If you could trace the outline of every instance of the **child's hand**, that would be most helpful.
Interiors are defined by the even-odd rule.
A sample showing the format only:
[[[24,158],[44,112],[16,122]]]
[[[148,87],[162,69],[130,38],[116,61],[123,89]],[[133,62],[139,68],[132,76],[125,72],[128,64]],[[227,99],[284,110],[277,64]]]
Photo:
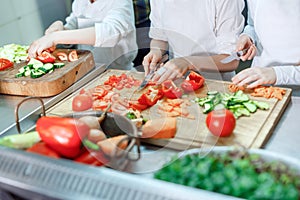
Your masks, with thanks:
[[[255,44],[252,41],[249,36],[248,36],[244,34],[240,36],[237,42],[236,49],[236,51],[240,51],[248,48],[247,52],[242,56],[239,58],[243,61],[250,60],[256,55],[257,51]]]
[[[256,67],[254,68],[249,68],[242,71],[233,77],[232,80],[233,84],[237,85],[238,86],[242,86],[247,85],[247,88],[254,88],[260,85],[267,84],[275,84],[276,82],[276,74],[273,68],[271,67],[262,68],[260,67]]]
[[[56,44],[54,43],[55,39],[55,35],[52,33],[47,35],[46,35],[33,42],[30,46],[28,50],[28,55],[30,58],[34,58],[41,54],[43,51],[49,48],[53,48]]]

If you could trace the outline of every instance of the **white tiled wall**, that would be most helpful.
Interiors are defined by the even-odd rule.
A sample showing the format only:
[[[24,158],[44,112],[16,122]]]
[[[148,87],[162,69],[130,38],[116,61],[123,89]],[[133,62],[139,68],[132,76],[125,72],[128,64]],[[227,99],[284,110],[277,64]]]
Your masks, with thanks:
[[[1,10],[0,15],[0,46],[3,46],[4,44],[15,43],[25,45],[29,45],[33,41],[43,35],[45,28],[49,26],[52,22],[59,19],[63,21],[69,12],[70,8],[71,0],[1,0],[0,3]]]

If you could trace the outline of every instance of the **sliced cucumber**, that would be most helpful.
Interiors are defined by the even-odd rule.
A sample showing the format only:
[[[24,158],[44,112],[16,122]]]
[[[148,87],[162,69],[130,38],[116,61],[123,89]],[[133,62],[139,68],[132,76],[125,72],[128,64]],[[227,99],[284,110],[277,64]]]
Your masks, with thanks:
[[[216,95],[220,92],[216,91],[209,91],[208,90],[207,95]]]
[[[54,69],[54,65],[51,63],[47,63],[43,65],[42,68],[47,69],[45,70],[49,71]]]
[[[29,69],[24,72],[24,76],[30,76],[31,72],[31,70]]]
[[[65,63],[60,62],[58,63],[54,63],[54,67],[56,68],[60,68],[66,65],[65,64]]]
[[[16,78],[23,77],[24,76],[24,72],[22,73],[20,72],[15,75]]]
[[[254,104],[259,108],[265,110],[269,109],[269,104],[268,104],[264,102],[253,101]]]
[[[17,71],[20,73],[24,73],[26,70],[24,65],[23,67],[22,67]]]
[[[44,66],[44,64],[42,63],[35,63],[37,64],[33,64],[32,67],[34,69],[38,69]]]
[[[256,111],[257,110],[257,106],[253,103],[248,102],[244,102],[243,105],[252,113]]]
[[[31,78],[38,78],[44,75],[44,73],[42,72],[32,70],[30,76],[31,74]]]
[[[28,65],[42,64],[44,64],[42,62],[36,59],[33,58],[32,57],[28,63]]]

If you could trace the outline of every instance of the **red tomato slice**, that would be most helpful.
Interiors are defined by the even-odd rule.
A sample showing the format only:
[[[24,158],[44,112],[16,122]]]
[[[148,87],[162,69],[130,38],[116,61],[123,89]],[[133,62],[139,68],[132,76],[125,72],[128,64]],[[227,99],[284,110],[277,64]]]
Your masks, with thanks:
[[[44,63],[54,63],[54,62],[56,58],[50,53],[46,51],[44,51],[40,54],[42,55],[37,56],[36,60],[37,59]]]
[[[206,120],[206,124],[211,133],[216,136],[222,137],[226,137],[231,135],[235,127],[236,121],[234,116],[232,112],[226,109],[222,109],[220,110],[215,110],[208,113]]]
[[[46,145],[44,142],[40,142],[35,144],[34,145],[26,150],[28,152],[29,152],[35,153],[47,156],[54,158],[60,158],[59,154]]]
[[[68,61],[68,55],[66,53],[62,52],[59,52],[56,54],[59,59],[59,60],[64,61]]]
[[[75,96],[72,102],[72,110],[75,111],[82,111],[87,110],[91,108],[92,108],[93,104],[93,100],[91,96],[85,94],[81,94],[76,96]]]
[[[74,50],[70,52],[68,56],[68,59],[70,62],[78,60],[78,57],[77,52],[78,51]]]
[[[4,70],[13,66],[13,62],[12,62],[9,60],[4,58],[0,58],[0,71],[3,70]]]

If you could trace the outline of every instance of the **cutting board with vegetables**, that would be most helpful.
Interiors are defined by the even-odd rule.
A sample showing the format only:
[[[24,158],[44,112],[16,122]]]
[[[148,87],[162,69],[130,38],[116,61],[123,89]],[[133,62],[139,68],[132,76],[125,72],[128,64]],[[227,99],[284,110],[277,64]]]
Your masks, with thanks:
[[[70,61],[62,61],[58,59],[58,55],[55,55],[59,52],[63,52],[67,55],[74,50],[64,49],[57,49],[52,53],[56,58],[55,62],[57,63],[56,69],[49,72],[40,77],[38,76],[35,77],[27,76],[16,77],[16,75],[20,73],[21,68],[27,65],[27,62],[15,63],[13,67],[0,72],[0,93],[3,94],[15,95],[26,96],[32,96],[45,97],[52,96],[58,94],[66,89],[86,74],[95,67],[95,65],[92,53],[90,51],[82,50],[76,50],[78,58],[78,60]],[[63,62],[63,66],[59,65]]]
[[[190,102],[188,107],[188,111],[192,117],[176,117],[177,129],[175,137],[171,139],[143,139],[144,142],[164,147],[182,150],[199,147],[222,146],[241,146],[247,148],[258,148],[262,147],[271,135],[275,127],[289,102],[291,98],[291,89],[285,88],[286,92],[281,100],[273,98],[254,97],[245,92],[246,95],[252,100],[262,102],[268,104],[269,110],[258,109],[248,116],[241,116],[236,121],[236,126],[233,133],[228,137],[217,137],[211,134],[207,128],[205,122],[206,116],[203,112],[203,108],[193,101],[197,98],[206,97],[209,92],[214,91],[222,93],[230,93],[228,89],[229,82],[206,79],[203,87],[194,92],[186,94],[182,98]],[[52,109],[47,112],[52,115],[63,115],[67,113],[72,113],[72,100],[79,92],[75,93],[52,108]],[[84,89],[93,88],[100,84],[102,84],[112,75],[119,75],[125,72],[124,71],[118,70],[108,70],[85,86]],[[152,119],[163,118],[159,111],[159,106],[157,104],[143,111],[142,114],[146,119]],[[136,85],[135,87],[120,89],[121,96],[125,96],[130,99],[135,99],[142,94],[143,91],[137,91]],[[143,78],[143,73],[126,71],[125,73],[137,79],[142,80]]]

